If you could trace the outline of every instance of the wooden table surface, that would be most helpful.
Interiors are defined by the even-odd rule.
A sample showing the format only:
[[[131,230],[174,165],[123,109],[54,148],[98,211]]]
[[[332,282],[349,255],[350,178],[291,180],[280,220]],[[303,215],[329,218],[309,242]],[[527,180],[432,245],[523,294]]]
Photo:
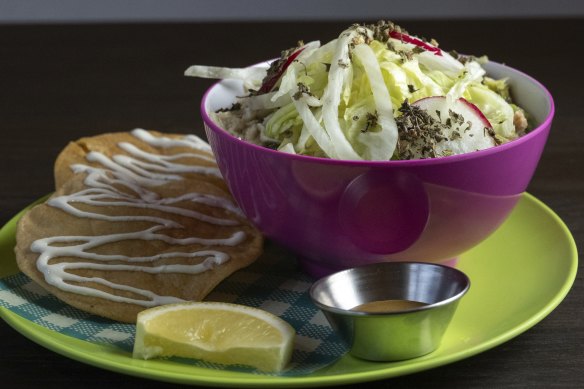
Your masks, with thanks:
[[[98,133],[129,130],[138,127],[174,132],[202,134],[199,106],[200,98],[211,81],[184,78],[184,68],[193,63],[232,66],[243,66],[276,56],[283,49],[294,45],[298,39],[328,41],[350,22],[320,23],[150,24],[107,25],[0,26],[0,225],[29,203],[53,190],[52,161],[69,140]],[[583,173],[584,159],[584,82],[581,51],[584,46],[584,21],[577,19],[559,20],[399,21],[403,26],[419,35],[438,39],[443,48],[479,55],[488,54],[491,59],[519,68],[542,82],[554,95],[557,110],[552,132],[537,171],[528,190],[554,210],[566,223],[580,248],[584,243],[583,207],[584,187]],[[584,289],[579,274],[572,290],[560,306],[529,331],[491,350],[461,361],[417,374],[374,382],[375,387],[442,387],[457,388],[480,387],[584,387],[584,322]],[[3,387],[114,387],[167,388],[175,385],[132,377],[100,369],[66,358],[37,345],[0,320],[0,381]]]

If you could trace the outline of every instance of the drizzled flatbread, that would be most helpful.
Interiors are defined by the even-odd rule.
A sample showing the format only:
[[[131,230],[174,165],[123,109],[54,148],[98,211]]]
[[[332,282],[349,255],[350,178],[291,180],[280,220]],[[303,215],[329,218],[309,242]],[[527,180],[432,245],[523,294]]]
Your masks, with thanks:
[[[220,175],[209,145],[194,135],[163,134],[155,131],[146,131],[138,129],[131,132],[110,133],[89,137],[81,138],[68,144],[57,157],[54,166],[55,187],[59,188],[76,173],[72,167],[77,164],[104,168],[103,164],[88,157],[93,153],[99,153],[111,159],[113,156],[124,157],[132,156],[131,152],[132,146],[138,148],[141,152],[169,158],[165,163],[173,163],[185,165],[180,175],[185,181],[203,181],[210,182],[228,192],[226,183]],[[145,158],[141,157],[135,162],[148,163]],[[153,176],[161,170],[150,170],[149,175]],[[155,163],[161,164],[161,160]],[[209,169],[206,173],[204,169]]]
[[[59,188],[48,201],[35,207],[24,216],[18,224],[16,253],[18,265],[23,272],[66,303],[95,314],[124,322],[134,322],[139,311],[152,306],[183,300],[200,301],[220,282],[235,271],[250,264],[262,253],[262,236],[244,217],[234,203],[221,178],[207,146],[193,138],[140,131],[130,133],[108,134],[71,143],[63,150],[55,165],[55,178]]]

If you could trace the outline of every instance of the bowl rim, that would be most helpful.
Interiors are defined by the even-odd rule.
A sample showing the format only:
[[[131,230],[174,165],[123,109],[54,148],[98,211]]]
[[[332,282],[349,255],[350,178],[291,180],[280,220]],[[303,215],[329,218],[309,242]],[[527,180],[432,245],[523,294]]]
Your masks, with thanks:
[[[382,262],[374,263],[353,267],[339,271],[323,277],[315,281],[309,290],[309,294],[313,303],[319,308],[324,311],[347,316],[384,316],[408,314],[434,309],[455,303],[461,300],[464,295],[468,292],[471,286],[471,280],[465,273],[460,270],[453,267],[436,263],[413,261],[391,261],[389,262]],[[369,267],[376,267],[383,266],[385,267],[402,266],[405,265],[419,265],[427,267],[438,267],[449,271],[453,271],[463,278],[465,286],[461,291],[448,298],[431,304],[427,304],[422,306],[404,310],[385,312],[372,312],[354,311],[349,309],[345,309],[322,303],[314,297],[314,293],[317,287],[331,277],[337,277],[346,273]]]
[[[237,143],[252,151],[265,153],[277,158],[288,158],[294,160],[332,165],[373,166],[412,166],[438,165],[446,163],[452,163],[484,157],[519,146],[549,128],[555,114],[555,106],[553,98],[548,89],[540,82],[526,73],[502,63],[489,61],[488,64],[494,64],[524,77],[544,92],[544,94],[550,105],[549,112],[541,123],[527,134],[504,144],[473,152],[435,158],[403,160],[348,160],[293,154],[272,149],[243,140],[235,136],[214,122],[207,112],[206,106],[212,92],[222,83],[227,80],[220,80],[212,84],[204,93],[200,105],[201,115],[204,123],[210,130],[225,137],[233,143]],[[264,66],[271,61],[264,61],[250,66]]]

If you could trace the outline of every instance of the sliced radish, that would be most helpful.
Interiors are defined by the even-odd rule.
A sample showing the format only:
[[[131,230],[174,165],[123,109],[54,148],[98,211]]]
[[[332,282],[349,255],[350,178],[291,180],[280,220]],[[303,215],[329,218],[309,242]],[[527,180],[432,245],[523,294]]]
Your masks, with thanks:
[[[460,98],[449,105],[445,96],[434,96],[421,99],[411,104],[425,111],[434,119],[443,124],[442,129],[442,135],[447,139],[437,143],[434,149],[437,155],[446,155],[467,153],[492,147],[496,145],[495,140],[491,134],[493,133],[491,124],[477,106],[462,98]]]
[[[400,41],[412,44],[425,50],[426,51],[431,52],[438,56],[442,56],[442,50],[420,39],[394,30],[394,31],[389,32],[389,36]]]
[[[480,109],[474,104],[463,98],[459,98],[458,101],[462,103],[478,117],[482,123],[484,127],[491,128],[492,128],[492,125]]]
[[[267,93],[271,91],[277,83],[280,78],[281,78],[283,74],[290,65],[298,56],[304,49],[306,47],[302,47],[297,50],[288,56],[282,64],[271,77],[264,81],[262,85],[259,90],[262,93]]]

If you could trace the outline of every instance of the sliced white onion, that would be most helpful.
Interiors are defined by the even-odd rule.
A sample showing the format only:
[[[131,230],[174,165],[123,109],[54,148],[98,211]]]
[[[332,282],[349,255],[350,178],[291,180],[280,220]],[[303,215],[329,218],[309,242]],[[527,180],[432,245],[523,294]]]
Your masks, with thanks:
[[[192,65],[184,71],[185,76],[216,79],[236,79],[248,81],[251,80],[261,81],[267,75],[267,68],[257,67],[236,68],[218,67],[214,66]]]
[[[295,106],[303,122],[305,127],[318,145],[329,158],[334,158],[338,159],[334,147],[332,140],[316,118],[304,100],[300,99],[294,101]]]
[[[296,144],[296,148],[300,151],[302,151],[306,149],[306,145],[308,141],[311,137],[310,133],[306,127],[304,124],[301,130],[299,138]]]
[[[280,85],[278,89],[272,97],[272,102],[279,98],[285,95],[293,94],[297,89],[297,67],[300,66],[296,63],[290,64],[285,72],[281,78]]]
[[[358,134],[358,140],[367,145],[370,153],[370,160],[387,160],[391,159],[397,144],[398,138],[398,132],[396,123],[394,117],[390,94],[384,82],[380,67],[374,52],[368,44],[360,44],[354,48],[353,53],[360,61],[369,80],[377,113],[377,121],[380,126],[381,130],[377,132],[369,132]]]
[[[460,79],[453,85],[446,95],[447,103],[450,106],[452,106],[453,102],[459,99],[470,84],[477,81],[480,81],[486,72],[478,63],[474,61],[469,61],[464,66],[464,73]]]
[[[184,71],[185,76],[218,79],[235,79],[242,80],[244,88],[249,89],[258,89],[261,85],[263,80],[267,73],[267,69],[264,67],[258,67],[254,66],[245,68],[232,68],[211,66],[193,65]]]
[[[427,51],[421,52],[423,53],[415,54],[419,62],[431,70],[435,70],[440,71],[451,77],[456,77],[464,70],[464,66],[456,59],[448,53],[443,51],[441,57],[435,54]]]
[[[289,95],[283,95],[278,97],[274,99],[275,92],[270,92],[263,94],[250,96],[238,97],[236,101],[243,105],[244,105],[250,109],[253,110],[274,109],[279,108],[290,103],[291,99]]]
[[[320,41],[311,41],[303,46],[303,51],[296,57],[296,61],[301,62],[305,61],[307,58],[311,56],[314,52],[320,48]]]
[[[342,130],[338,118],[338,111],[341,97],[341,93],[349,75],[348,67],[352,66],[349,56],[349,45],[358,34],[354,31],[344,31],[337,40],[335,51],[331,61],[331,65],[328,76],[328,84],[325,90],[322,98],[323,106],[323,120],[328,136],[332,141],[335,153],[339,159],[352,160],[360,160],[362,159],[352,147]]]
[[[288,143],[278,149],[278,151],[279,151],[291,154],[296,154],[296,152],[292,143]]]
[[[305,66],[308,66],[313,63],[317,62],[324,63],[328,63],[334,52],[337,43],[337,39],[335,39],[319,47],[318,50],[313,50],[305,55],[302,55],[301,59]]]

